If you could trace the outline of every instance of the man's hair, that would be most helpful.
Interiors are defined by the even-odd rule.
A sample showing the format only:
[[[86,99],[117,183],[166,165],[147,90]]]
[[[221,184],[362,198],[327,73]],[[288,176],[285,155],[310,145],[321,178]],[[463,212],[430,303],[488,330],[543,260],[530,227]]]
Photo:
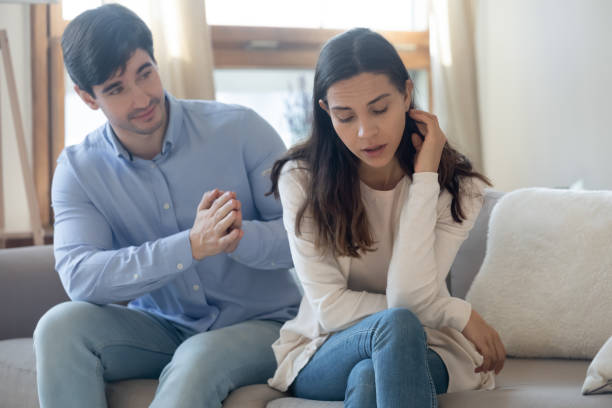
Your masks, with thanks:
[[[108,4],[97,8],[85,11],[70,22],[66,28],[62,37],[62,47],[65,66],[73,82],[80,88],[93,96],[93,86],[101,84],[110,78],[118,71],[123,71],[129,59],[137,49],[144,49],[154,62],[153,44],[151,32],[144,22],[132,11],[118,4]]]

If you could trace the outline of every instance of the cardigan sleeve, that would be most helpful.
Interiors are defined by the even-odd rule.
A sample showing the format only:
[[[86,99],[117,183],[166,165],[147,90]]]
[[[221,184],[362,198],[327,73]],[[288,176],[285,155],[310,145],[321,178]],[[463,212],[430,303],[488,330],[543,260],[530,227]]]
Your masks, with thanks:
[[[328,332],[334,332],[348,327],[360,319],[388,308],[385,295],[372,293],[364,291],[355,291],[348,289],[347,274],[342,272],[340,264],[331,251],[323,251],[314,246],[314,228],[311,217],[307,211],[300,226],[300,235],[296,234],[295,227],[296,215],[306,198],[305,187],[308,175],[305,170],[296,168],[296,163],[289,162],[285,165],[279,181],[279,191],[283,208],[283,221],[288,234],[291,253],[297,275],[304,289],[304,295],[312,307],[322,328]]]
[[[462,331],[467,323],[471,313],[471,305],[463,299],[448,296],[441,288],[460,246],[467,237],[482,206],[484,184],[474,178],[465,181],[466,188],[461,193],[461,203],[466,219],[460,223],[454,222],[450,209],[452,195],[446,190],[441,195],[436,173],[415,173],[401,212],[390,263],[387,281],[387,295],[389,307],[405,307],[414,312],[424,326],[436,329],[447,327]]]

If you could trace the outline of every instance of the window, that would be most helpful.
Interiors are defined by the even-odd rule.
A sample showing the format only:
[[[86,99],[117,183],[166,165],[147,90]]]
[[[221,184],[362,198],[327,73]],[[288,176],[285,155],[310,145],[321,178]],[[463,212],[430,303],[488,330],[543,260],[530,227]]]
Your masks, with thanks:
[[[234,0],[206,0],[207,21],[211,26],[215,64],[214,80],[217,101],[241,104],[253,108],[274,127],[288,146],[303,136],[307,129],[304,119],[308,118],[312,103],[310,99],[314,74],[313,70],[320,48],[327,39],[348,28],[362,26],[381,31],[398,49],[409,67],[415,84],[417,105],[426,107],[430,105],[429,62],[427,25],[427,0],[421,0],[380,0],[374,8],[371,2],[348,0],[335,0],[331,2],[322,0],[304,1],[263,0],[257,2]]]

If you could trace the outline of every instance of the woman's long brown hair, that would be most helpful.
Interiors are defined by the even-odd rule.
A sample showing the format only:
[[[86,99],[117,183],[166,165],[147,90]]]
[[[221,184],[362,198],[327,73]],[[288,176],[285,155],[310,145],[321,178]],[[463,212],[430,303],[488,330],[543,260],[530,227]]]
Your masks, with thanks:
[[[323,251],[331,250],[335,255],[357,257],[363,252],[372,250],[374,241],[361,195],[358,173],[359,159],[353,155],[336,134],[329,115],[318,106],[319,99],[326,100],[327,91],[332,84],[365,72],[384,74],[401,93],[406,93],[405,85],[409,75],[394,47],[380,35],[367,29],[359,28],[350,30],[331,39],[322,48],[315,71],[313,98],[313,120],[310,136],[303,142],[290,149],[284,156],[274,163],[271,173],[272,187],[270,192],[278,198],[278,182],[283,166],[289,161],[297,161],[299,167],[307,171],[310,177],[306,188],[306,199],[297,213],[295,224],[296,234],[300,234],[300,227],[306,211],[310,211],[314,224],[314,246]],[[453,219],[460,223],[466,218],[459,200],[464,179],[474,177],[490,184],[486,178],[474,170],[469,160],[447,143],[443,150],[438,171],[438,180],[440,185],[452,194],[451,212]],[[414,120],[406,112],[406,124],[402,139],[395,154],[405,174],[412,178],[416,151],[411,141],[412,132],[421,134]]]

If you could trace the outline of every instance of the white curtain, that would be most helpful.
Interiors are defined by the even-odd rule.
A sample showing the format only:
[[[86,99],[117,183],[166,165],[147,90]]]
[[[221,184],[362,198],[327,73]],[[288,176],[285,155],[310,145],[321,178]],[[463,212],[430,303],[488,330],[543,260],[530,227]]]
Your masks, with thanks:
[[[476,0],[430,0],[430,40],[434,111],[451,144],[470,159],[477,170],[482,171],[482,159],[475,48]]]
[[[210,31],[206,21],[205,6],[205,0],[124,0],[112,1],[108,0],[103,3],[119,3],[129,8],[142,18],[152,31],[154,44],[154,50],[160,73],[165,89],[178,98],[195,99],[215,99],[213,76],[213,58]]]

